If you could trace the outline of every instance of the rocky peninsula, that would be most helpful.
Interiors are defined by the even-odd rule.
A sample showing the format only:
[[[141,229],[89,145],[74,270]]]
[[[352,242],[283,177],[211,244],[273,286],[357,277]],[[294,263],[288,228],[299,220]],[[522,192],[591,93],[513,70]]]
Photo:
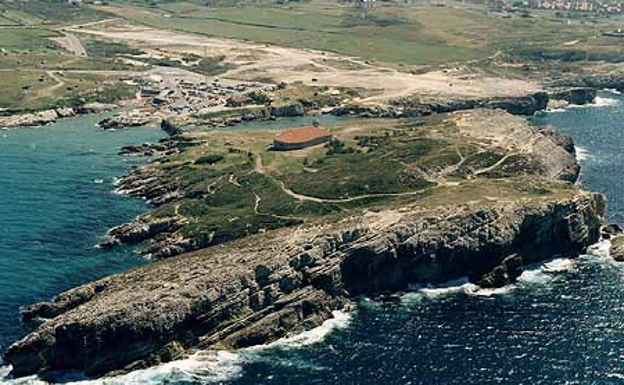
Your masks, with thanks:
[[[36,330],[10,347],[5,356],[17,376],[56,370],[79,370],[90,376],[112,375],[180,358],[196,350],[234,349],[268,342],[315,327],[332,316],[332,310],[349,308],[357,295],[378,296],[407,290],[410,284],[433,284],[465,276],[482,287],[498,287],[514,282],[525,265],[554,256],[575,257],[599,239],[606,204],[603,195],[583,192],[574,187],[579,171],[573,142],[552,127],[531,127],[524,119],[499,110],[478,109],[406,119],[358,119],[330,127],[336,138],[331,146],[305,150],[305,155],[266,152],[273,131],[261,130],[183,134],[162,147],[172,153],[138,170],[120,183],[130,194],[147,197],[156,205],[152,213],[111,231],[112,243],[151,243],[146,255],[159,261],[70,290],[50,302],[36,303],[23,311],[24,318],[43,322]],[[365,163],[384,174],[359,173]],[[327,175],[329,184],[313,176]],[[360,179],[349,185],[351,175]],[[208,156],[213,162],[199,161]]]
[[[74,369],[96,376],[145,367],[178,358],[193,349],[230,349],[265,343],[316,326],[331,316],[331,310],[346,308],[354,296],[390,293],[407,289],[409,283],[434,283],[469,275],[484,283],[491,272],[506,270],[505,259],[514,254],[520,266],[556,255],[575,256],[599,239],[605,203],[602,195],[572,192],[569,196],[532,202],[483,206],[458,206],[435,210],[406,207],[396,211],[383,211],[319,226],[303,226],[254,236],[146,266],[83,286],[60,295],[54,302],[37,304],[26,310],[26,316],[48,318],[38,329],[11,347],[5,356],[18,376],[49,370]]]

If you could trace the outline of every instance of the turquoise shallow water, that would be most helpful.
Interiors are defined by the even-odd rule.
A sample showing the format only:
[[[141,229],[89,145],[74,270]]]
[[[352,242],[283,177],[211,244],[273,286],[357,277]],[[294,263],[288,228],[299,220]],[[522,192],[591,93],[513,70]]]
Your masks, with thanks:
[[[185,360],[111,379],[92,381],[96,384],[193,384],[214,383],[232,385],[336,384],[465,385],[499,384],[584,385],[624,383],[624,266],[613,262],[605,255],[603,243],[588,255],[574,261],[558,259],[532,267],[523,274],[518,284],[500,290],[484,291],[459,281],[444,287],[415,289],[391,302],[378,302],[362,298],[351,315],[338,314],[338,318],[313,331],[267,346],[206,356],[201,354]],[[52,220],[33,208],[37,232],[2,234],[0,242],[11,241],[11,246],[0,250],[0,272],[10,271],[11,285],[1,281],[0,302],[12,297],[11,306],[0,313],[0,328],[19,335],[22,330],[12,309],[92,278],[139,262],[127,253],[107,254],[89,248],[108,225],[117,223],[144,209],[141,203],[109,195],[110,187],[89,183],[104,169],[109,179],[128,166],[111,152],[109,156],[92,156],[95,169],[84,166],[68,174],[58,173],[67,182],[66,201],[58,203],[67,213]],[[624,96],[603,94],[596,105],[550,113],[534,119],[538,124],[554,124],[573,136],[582,150],[582,184],[586,189],[604,192],[610,200],[609,219],[624,221],[624,150]],[[40,161],[36,154],[25,152],[31,142],[23,140],[20,154],[43,166],[51,161]],[[41,194],[33,188],[5,190],[15,196],[32,197]],[[146,135],[144,130],[116,134],[106,139],[124,142],[134,135]],[[29,225],[20,218],[31,209],[27,203],[12,219]],[[54,176],[44,172],[41,178],[60,189]],[[19,173],[12,182],[32,187],[33,180],[16,181],[24,177]],[[0,214],[9,208],[4,194]],[[101,133],[87,132],[99,141]],[[60,169],[72,168],[70,161]],[[10,248],[17,258],[6,253]],[[32,378],[21,383],[38,382]]]
[[[105,132],[96,128],[95,123],[102,117],[90,116],[67,120],[47,127],[15,130],[0,130],[0,352],[27,331],[19,321],[18,307],[38,301],[47,300],[59,292],[93,279],[124,270],[143,261],[125,249],[107,252],[93,248],[109,228],[128,220],[147,209],[143,201],[114,195],[112,183],[115,177],[124,173],[135,160],[115,155],[122,145],[158,140],[164,134],[159,130],[151,129]]]

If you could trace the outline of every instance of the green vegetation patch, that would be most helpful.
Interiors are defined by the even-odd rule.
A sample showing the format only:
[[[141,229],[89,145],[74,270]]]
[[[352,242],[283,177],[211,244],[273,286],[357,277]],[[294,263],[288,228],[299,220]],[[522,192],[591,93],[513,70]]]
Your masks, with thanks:
[[[52,30],[29,28],[25,29],[21,28],[19,29],[2,29],[0,32],[0,48],[10,51],[48,51],[57,49],[56,44],[48,38],[59,37],[63,35]]]
[[[85,42],[85,47],[89,56],[100,58],[109,59],[116,57],[114,56],[131,55],[139,55],[143,53],[141,50],[130,47],[126,44],[120,42],[99,40],[90,39]]]
[[[74,23],[72,24],[92,22],[111,17],[107,14],[89,7],[69,4],[67,0],[29,0],[27,1],[3,1],[0,5],[5,11],[20,15],[25,15],[26,20],[31,22],[35,20],[41,23],[52,24],[57,24]]]
[[[386,194],[394,194],[412,192],[434,186],[434,184],[425,180],[422,176],[410,169],[409,165],[413,164],[436,151],[447,146],[446,142],[427,138],[413,137],[406,135],[398,135],[394,137],[386,136],[383,142],[370,137],[367,141],[360,136],[358,141],[369,149],[366,153],[361,150],[346,146],[339,141],[334,141],[327,146],[328,150],[326,155],[317,159],[307,167],[299,170],[295,169],[283,174],[283,181],[295,192],[325,199],[343,199],[367,195]],[[369,146],[373,141],[378,145],[371,151]]]

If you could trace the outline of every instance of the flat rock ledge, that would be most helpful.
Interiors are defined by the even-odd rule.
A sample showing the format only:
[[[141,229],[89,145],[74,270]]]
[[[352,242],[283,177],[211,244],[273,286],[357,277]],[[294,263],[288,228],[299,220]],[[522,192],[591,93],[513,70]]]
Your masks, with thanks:
[[[523,265],[557,255],[576,256],[598,240],[606,204],[603,195],[572,191],[565,197],[483,206],[459,206],[427,210],[415,207],[375,212],[329,224],[283,229],[261,234],[147,265],[82,286],[61,294],[52,302],[35,304],[23,312],[27,318],[47,318],[36,330],[11,346],[5,356],[16,377],[53,370],[80,370],[91,376],[102,376],[145,367],[178,358],[197,349],[234,349],[264,343],[317,326],[330,317],[333,310],[349,307],[351,297],[361,295],[375,296],[407,290],[410,283],[434,283],[464,276],[493,285],[504,284],[518,274]]]

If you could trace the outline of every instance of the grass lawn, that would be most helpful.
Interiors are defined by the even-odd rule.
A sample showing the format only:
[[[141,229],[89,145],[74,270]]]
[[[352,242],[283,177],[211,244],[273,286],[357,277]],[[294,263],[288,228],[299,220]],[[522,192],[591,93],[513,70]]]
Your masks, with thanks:
[[[163,3],[157,8],[143,8],[142,12],[117,12],[121,16],[149,26],[300,48],[310,48],[340,53],[384,62],[411,65],[430,65],[471,60],[492,55],[499,51],[520,57],[539,58],[544,51],[551,51],[556,58],[571,56],[575,61],[579,52],[594,51],[593,60],[622,58],[620,43],[603,38],[595,38],[597,29],[609,30],[617,25],[617,20],[602,19],[595,25],[582,20],[567,20],[538,12],[534,18],[503,18],[500,13],[489,12],[479,6],[453,4],[443,7],[421,5],[405,6],[382,6],[366,11],[359,10],[350,5],[320,1],[302,2],[282,6],[274,4],[261,7],[248,4],[240,7],[207,7],[197,2]],[[576,46],[570,48],[563,43],[578,39],[582,41]]]
[[[37,71],[4,71],[0,73],[0,89],[5,90],[0,95],[0,108],[20,111],[40,110],[64,106],[73,106],[80,100],[91,102],[97,101],[111,103],[117,100],[131,98],[135,91],[133,87],[118,83],[119,79],[114,77],[80,73],[76,74],[68,73],[62,74],[55,71],[55,76],[64,82],[63,86],[55,87],[59,84],[44,70]]]
[[[10,15],[10,18],[19,20],[29,25],[36,24],[74,24],[85,23],[104,19],[111,16],[88,7],[69,5],[66,0],[30,0],[28,1],[4,1],[0,3],[0,10]]]
[[[171,29],[222,37],[233,38],[300,48],[318,49],[387,62],[411,64],[432,64],[473,59],[481,54],[479,46],[469,47],[452,44],[451,37],[456,36],[456,30],[449,30],[445,37],[427,33],[421,18],[427,19],[429,15],[413,15],[405,18],[406,8],[382,7],[368,11],[365,15],[352,7],[335,3],[313,2],[284,7],[209,8],[187,3],[175,3],[161,6],[172,17],[163,17],[162,11],[120,13],[125,17],[137,22],[155,27]],[[477,27],[480,21],[467,18],[465,22]]]
[[[491,199],[543,198],[560,190],[562,186],[553,187],[542,181],[526,179],[524,167],[517,168],[527,160],[509,157],[509,163],[485,175],[471,175],[458,172],[450,176],[454,184],[438,184],[436,176],[445,169],[461,164],[461,155],[467,157],[466,166],[471,170],[493,165],[503,154],[476,150],[489,145],[463,137],[454,125],[437,116],[414,120],[349,120],[327,126],[341,145],[321,145],[302,150],[285,152],[268,150],[277,129],[247,129],[204,131],[198,130],[187,133],[201,143],[157,166],[166,172],[166,182],[180,187],[184,198],[155,208],[153,215],[164,217],[177,213],[190,220],[178,233],[190,238],[203,247],[263,231],[303,223],[311,223],[339,218],[371,210],[416,204],[429,207],[467,202],[487,202]],[[285,191],[282,186],[307,197],[329,199],[332,201],[298,200]]]

